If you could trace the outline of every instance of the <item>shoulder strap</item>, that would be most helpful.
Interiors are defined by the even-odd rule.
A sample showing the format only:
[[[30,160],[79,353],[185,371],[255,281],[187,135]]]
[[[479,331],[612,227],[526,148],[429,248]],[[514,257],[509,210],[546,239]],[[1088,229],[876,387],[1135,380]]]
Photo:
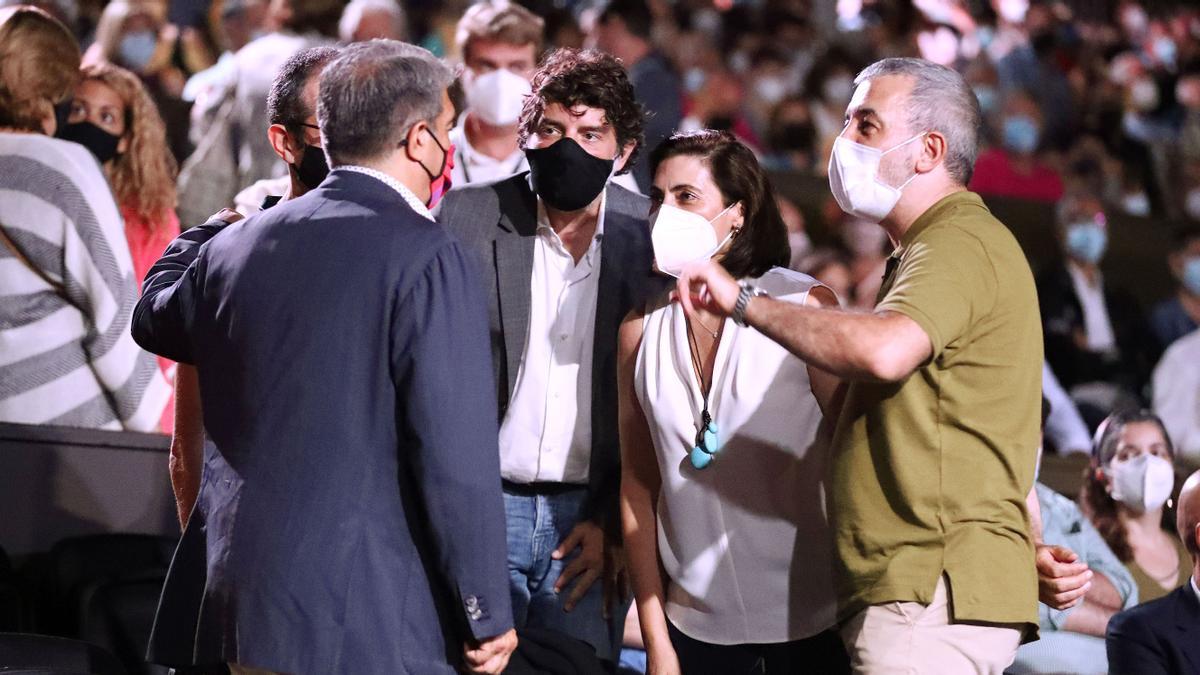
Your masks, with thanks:
[[[59,296],[70,305],[79,309],[78,305],[67,294],[65,286],[61,283],[52,279],[49,275],[30,260],[8,234],[3,225],[0,225],[0,241],[11,250],[17,259],[48,285]]]

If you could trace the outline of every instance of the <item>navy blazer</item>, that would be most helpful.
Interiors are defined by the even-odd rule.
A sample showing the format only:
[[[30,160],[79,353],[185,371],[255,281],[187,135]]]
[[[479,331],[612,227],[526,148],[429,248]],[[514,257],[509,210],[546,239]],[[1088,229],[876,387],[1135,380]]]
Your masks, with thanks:
[[[1134,607],[1116,615],[1109,622],[1106,642],[1110,673],[1114,675],[1163,675],[1200,673],[1200,602],[1189,582],[1166,596]]]
[[[631,309],[641,306],[649,294],[665,286],[665,279],[652,272],[653,257],[648,226],[649,200],[610,182],[607,189],[593,345],[591,430],[592,450],[589,465],[588,497],[579,516],[602,525],[611,537],[620,537],[619,499],[620,461],[617,415],[617,344],[619,325]],[[525,352],[531,309],[531,279],[537,227],[537,197],[530,187],[528,171],[492,182],[472,184],[450,191],[443,200],[438,221],[464,242],[483,270],[484,293],[488,301],[492,355],[499,415],[502,419],[515,388],[519,366]]]
[[[210,223],[183,233],[150,272],[133,318],[133,336],[145,349],[198,367],[206,429],[213,442],[206,450],[201,490],[164,587],[149,650],[149,660],[172,665],[230,662],[294,674],[357,673],[451,673],[466,638],[496,635],[512,627],[497,443],[497,423],[483,298],[467,251],[442,228],[414,212],[395,190],[371,176],[336,169],[317,190],[232,225]]]

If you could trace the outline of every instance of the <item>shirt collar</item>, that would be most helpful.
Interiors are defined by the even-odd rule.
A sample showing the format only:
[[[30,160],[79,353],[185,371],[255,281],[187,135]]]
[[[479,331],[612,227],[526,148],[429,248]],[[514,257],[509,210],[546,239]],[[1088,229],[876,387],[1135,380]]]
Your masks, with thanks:
[[[404,184],[387,174],[371,168],[357,165],[339,165],[336,169],[349,171],[366,175],[381,181],[396,191],[415,212],[430,221],[434,221],[434,217],[428,207],[408,188]]]
[[[608,185],[602,192],[596,229],[587,253],[585,257],[589,258],[598,247],[603,239],[606,211]],[[561,240],[550,224],[544,202],[540,196],[537,199],[537,230],[539,235],[548,237],[562,247]]]
[[[1194,574],[1190,580],[1191,587],[1196,596],[1198,601],[1200,601],[1200,585],[1197,584],[1196,576]]]
[[[1103,287],[1103,279],[1101,274],[1098,270],[1094,279],[1094,283],[1089,281],[1080,267],[1068,259],[1065,263],[1068,273],[1076,287],[1094,292],[1098,292]]]
[[[937,202],[916,219],[906,232],[902,235],[899,248],[903,249],[914,240],[926,229],[931,225],[939,221],[946,212],[958,206],[966,204],[976,204],[980,206],[984,206],[980,197],[975,193],[965,190],[959,190],[944,197]]]

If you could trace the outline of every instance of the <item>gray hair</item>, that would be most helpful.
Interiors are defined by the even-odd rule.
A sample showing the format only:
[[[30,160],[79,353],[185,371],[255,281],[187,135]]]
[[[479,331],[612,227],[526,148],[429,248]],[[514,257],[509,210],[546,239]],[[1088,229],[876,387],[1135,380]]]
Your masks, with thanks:
[[[340,40],[346,44],[354,41],[353,37],[364,15],[371,12],[382,12],[388,14],[393,23],[395,34],[401,38],[407,34],[407,22],[405,12],[396,0],[351,0],[344,9],[338,24],[338,35]]]
[[[318,99],[317,114],[323,142],[331,166],[375,160],[385,156],[398,145],[413,125],[422,121],[433,122],[442,111],[442,96],[455,77],[451,69],[425,49],[399,41],[377,39],[348,46],[323,71]]]
[[[883,76],[900,75],[913,78],[913,86],[907,101],[908,123],[914,133],[922,131],[937,131],[945,137],[947,144],[945,167],[950,177],[961,185],[969,184],[979,150],[979,140],[982,117],[978,101],[972,89],[958,72],[927,60],[915,58],[887,58],[874,63],[860,72],[854,80],[855,85]]]

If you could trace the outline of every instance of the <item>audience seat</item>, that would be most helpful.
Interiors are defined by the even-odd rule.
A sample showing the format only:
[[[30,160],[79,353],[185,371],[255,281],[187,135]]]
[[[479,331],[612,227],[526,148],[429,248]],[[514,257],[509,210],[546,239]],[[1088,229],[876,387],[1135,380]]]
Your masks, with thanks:
[[[29,634],[0,633],[0,671],[7,675],[19,674],[58,675],[127,675],[127,671],[115,657],[100,647],[80,641],[59,637]]]
[[[176,542],[173,538],[152,535],[104,534],[65,539],[54,545],[47,559],[43,585],[42,600],[51,632],[100,645],[117,657],[129,673],[136,675],[166,673],[166,669],[145,663],[144,657],[160,593]]]
[[[10,561],[4,549],[0,546],[0,632],[16,632],[22,630],[22,600],[19,590],[19,586]]]

